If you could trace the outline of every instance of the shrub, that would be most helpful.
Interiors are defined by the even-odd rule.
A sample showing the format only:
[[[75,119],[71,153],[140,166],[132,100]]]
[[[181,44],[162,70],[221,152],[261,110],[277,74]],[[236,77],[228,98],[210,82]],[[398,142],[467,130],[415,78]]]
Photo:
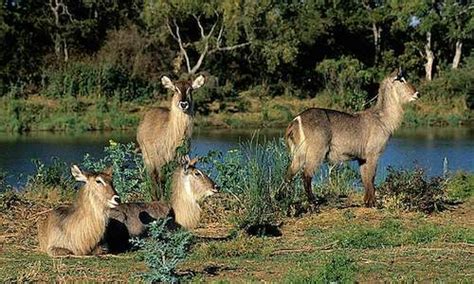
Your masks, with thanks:
[[[346,56],[343,56],[339,59],[326,59],[319,63],[316,69],[316,71],[325,83],[325,88],[329,91],[337,94],[330,97],[333,98],[335,105],[351,111],[358,111],[363,109],[365,104],[365,100],[367,97],[367,92],[362,88],[373,80],[373,75],[371,71],[366,69],[362,63],[357,59]]]
[[[135,246],[141,249],[143,254],[143,259],[150,271],[140,274],[146,281],[152,283],[156,282],[173,283],[179,282],[179,277],[176,273],[176,269],[178,264],[185,260],[188,255],[192,237],[191,233],[182,230],[174,231],[170,231],[167,227],[168,219],[157,221],[155,221],[149,224],[149,231],[150,237],[146,239],[133,239],[132,242]]]
[[[56,157],[53,157],[49,166],[45,164],[39,160],[34,160],[32,161],[35,167],[35,173],[32,175],[27,177],[26,188],[29,191],[35,191],[47,188],[57,187],[61,190],[67,191],[74,187],[75,182],[71,177],[69,170],[70,168],[67,164]]]
[[[8,175],[6,174],[8,173],[0,169],[0,193],[2,192],[6,192],[10,190],[11,188],[11,186],[7,183],[6,179]]]
[[[122,144],[110,140],[108,146],[104,148],[105,158],[94,160],[87,153],[83,159],[83,163],[86,168],[96,171],[100,171],[109,166],[113,166],[113,176],[114,186],[121,198],[125,201],[130,200],[137,196],[143,197],[148,195],[150,183],[148,182],[146,173],[141,156],[135,152],[136,147],[134,143]]]
[[[465,200],[474,195],[474,174],[463,172],[459,172],[449,177],[446,183],[446,197],[448,201],[455,202],[461,202]]]
[[[132,100],[139,98],[150,98],[153,94],[154,85],[130,74],[126,71],[113,65],[107,64],[98,65],[79,62],[75,62],[65,66],[62,70],[49,71],[47,74],[47,82],[43,94],[47,96],[55,98],[66,97],[98,97],[105,96],[108,98],[116,97],[119,101]]]
[[[424,170],[420,168],[416,168],[413,170],[399,170],[389,167],[388,170],[388,174],[385,180],[379,188],[380,199],[383,206],[388,207],[411,211],[419,211],[427,213],[440,210],[444,207],[444,187],[445,181],[442,177],[437,177],[427,180],[424,173]]]

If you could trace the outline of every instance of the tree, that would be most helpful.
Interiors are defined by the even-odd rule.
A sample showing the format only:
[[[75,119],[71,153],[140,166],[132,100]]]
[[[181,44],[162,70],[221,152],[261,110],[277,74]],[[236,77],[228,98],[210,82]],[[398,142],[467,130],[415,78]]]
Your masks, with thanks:
[[[458,68],[461,59],[463,42],[466,40],[473,38],[474,30],[474,5],[470,1],[464,0],[447,0],[443,2],[442,1],[441,14],[443,25],[447,27],[448,31],[448,37],[451,42],[455,46],[455,50],[451,65],[453,69]]]
[[[409,2],[397,0],[391,0],[392,7],[396,8],[398,13],[398,26],[401,27],[406,31],[412,28],[425,38],[423,46],[425,52],[420,52],[420,54],[425,60],[425,79],[431,81],[433,77],[433,71],[435,60],[435,54],[433,48],[434,41],[433,36],[433,31],[438,29],[440,24],[440,0],[414,0]]]
[[[230,1],[207,1],[205,2],[193,0],[174,0],[168,1],[146,0],[144,7],[144,20],[147,26],[161,39],[165,39],[167,34],[175,41],[179,49],[178,57],[175,60],[175,64],[179,66],[175,69],[179,70],[183,59],[186,65],[186,72],[191,75],[197,72],[201,67],[206,57],[218,52],[227,52],[242,48],[251,44],[251,38],[245,33],[249,18],[249,6],[256,6],[249,1],[244,1],[240,2]]]

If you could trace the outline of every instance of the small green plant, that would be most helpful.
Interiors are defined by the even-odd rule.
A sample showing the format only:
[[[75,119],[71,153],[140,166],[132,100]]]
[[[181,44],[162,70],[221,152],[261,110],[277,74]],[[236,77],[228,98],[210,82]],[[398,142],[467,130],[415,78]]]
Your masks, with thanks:
[[[353,259],[352,259],[343,252],[331,255],[324,265],[320,274],[315,282],[326,283],[350,283],[354,282],[355,274],[357,270],[357,267]]]
[[[150,237],[146,239],[133,239],[132,242],[135,246],[142,250],[143,259],[149,270],[146,272],[139,275],[146,281],[152,283],[158,282],[171,283],[178,283],[179,277],[176,272],[177,265],[182,262],[188,257],[190,244],[192,239],[192,234],[183,230],[171,231],[167,228],[167,224],[170,218],[150,223],[149,228]]]
[[[8,175],[7,172],[0,169],[0,193],[2,192],[6,192],[11,190],[11,186],[7,183],[6,179]]]
[[[29,191],[35,191],[38,189],[42,189],[46,188],[57,187],[63,191],[69,190],[73,187],[75,183],[70,174],[68,165],[57,157],[53,157],[49,166],[45,164],[39,160],[34,160],[32,161],[35,167],[35,173],[32,175],[27,177],[26,188]]]
[[[448,177],[446,184],[446,197],[448,201],[455,202],[461,202],[465,200],[474,195],[474,175],[464,172],[458,172]]]
[[[444,188],[445,180],[441,177],[435,177],[429,180],[426,179],[423,168],[416,168],[413,170],[399,170],[389,167],[387,177],[380,187],[379,191],[381,198],[382,206],[392,208],[410,211],[418,211],[426,213],[429,213],[440,210],[444,208]]]

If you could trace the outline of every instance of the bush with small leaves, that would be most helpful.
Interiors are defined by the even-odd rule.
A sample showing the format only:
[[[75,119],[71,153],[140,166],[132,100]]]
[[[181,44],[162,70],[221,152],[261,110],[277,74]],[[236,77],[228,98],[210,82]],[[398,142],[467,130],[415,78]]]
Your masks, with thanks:
[[[178,282],[179,276],[176,272],[177,265],[186,259],[189,253],[189,249],[192,238],[192,234],[182,230],[169,230],[167,225],[170,220],[169,218],[149,223],[149,233],[150,237],[146,239],[133,239],[132,242],[136,247],[142,250],[143,259],[149,270],[139,275],[146,281],[152,283],[156,282],[173,283]]]

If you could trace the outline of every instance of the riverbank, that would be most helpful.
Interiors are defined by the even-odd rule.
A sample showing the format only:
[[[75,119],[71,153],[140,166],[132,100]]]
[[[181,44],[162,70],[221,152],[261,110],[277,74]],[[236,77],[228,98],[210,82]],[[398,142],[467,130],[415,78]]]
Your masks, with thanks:
[[[176,277],[183,281],[284,282],[290,283],[311,282],[323,283],[334,282],[424,282],[467,281],[474,272],[472,259],[474,239],[473,223],[474,217],[474,175],[469,172],[448,172],[439,177],[427,178],[421,169],[391,170],[389,175],[377,188],[377,208],[363,208],[363,194],[354,188],[359,176],[349,167],[335,168],[323,182],[315,184],[313,189],[321,204],[316,213],[307,202],[300,182],[284,183],[284,175],[289,158],[283,149],[285,144],[276,141],[260,144],[253,141],[221,154],[210,154],[201,160],[199,167],[206,172],[216,171],[213,180],[222,187],[220,192],[203,201],[200,226],[192,231],[192,242],[182,246],[169,239],[168,245],[157,245],[164,240],[153,234],[144,240],[149,248],[160,248],[154,251],[147,249],[113,255],[51,258],[38,250],[36,226],[51,209],[61,204],[70,204],[75,194],[73,180],[66,165],[60,161],[50,166],[38,163],[36,171],[28,176],[26,186],[20,191],[0,182],[0,281],[9,282],[121,281],[145,282],[144,277]],[[114,164],[114,186],[124,202],[145,201],[149,199],[149,187],[141,159],[132,146],[113,142],[103,151],[108,155],[100,160],[86,155],[80,167],[95,170],[104,168],[104,164]],[[177,265],[167,257],[178,252],[187,257]],[[159,270],[166,265],[172,272]]]
[[[136,128],[142,116],[150,106],[166,106],[170,103],[166,100],[156,101],[146,100],[142,101],[122,102],[115,99],[105,99],[77,98],[71,97],[59,99],[50,99],[43,96],[33,96],[26,99],[6,97],[0,98],[0,132],[22,133],[32,131],[58,131],[79,132],[99,130],[132,130]],[[234,129],[265,128],[278,128],[285,127],[292,118],[304,109],[311,107],[323,107],[344,110],[332,104],[329,95],[322,94],[310,99],[300,99],[281,96],[270,99],[263,99],[255,97],[242,97],[238,102],[216,103],[218,102],[202,104],[206,107],[199,107],[198,102],[195,124],[202,128],[230,128]],[[427,126],[460,126],[473,124],[474,112],[466,107],[465,99],[461,97],[449,98],[440,97],[436,98],[423,97],[412,105],[408,106],[404,118],[403,125],[408,127]]]

